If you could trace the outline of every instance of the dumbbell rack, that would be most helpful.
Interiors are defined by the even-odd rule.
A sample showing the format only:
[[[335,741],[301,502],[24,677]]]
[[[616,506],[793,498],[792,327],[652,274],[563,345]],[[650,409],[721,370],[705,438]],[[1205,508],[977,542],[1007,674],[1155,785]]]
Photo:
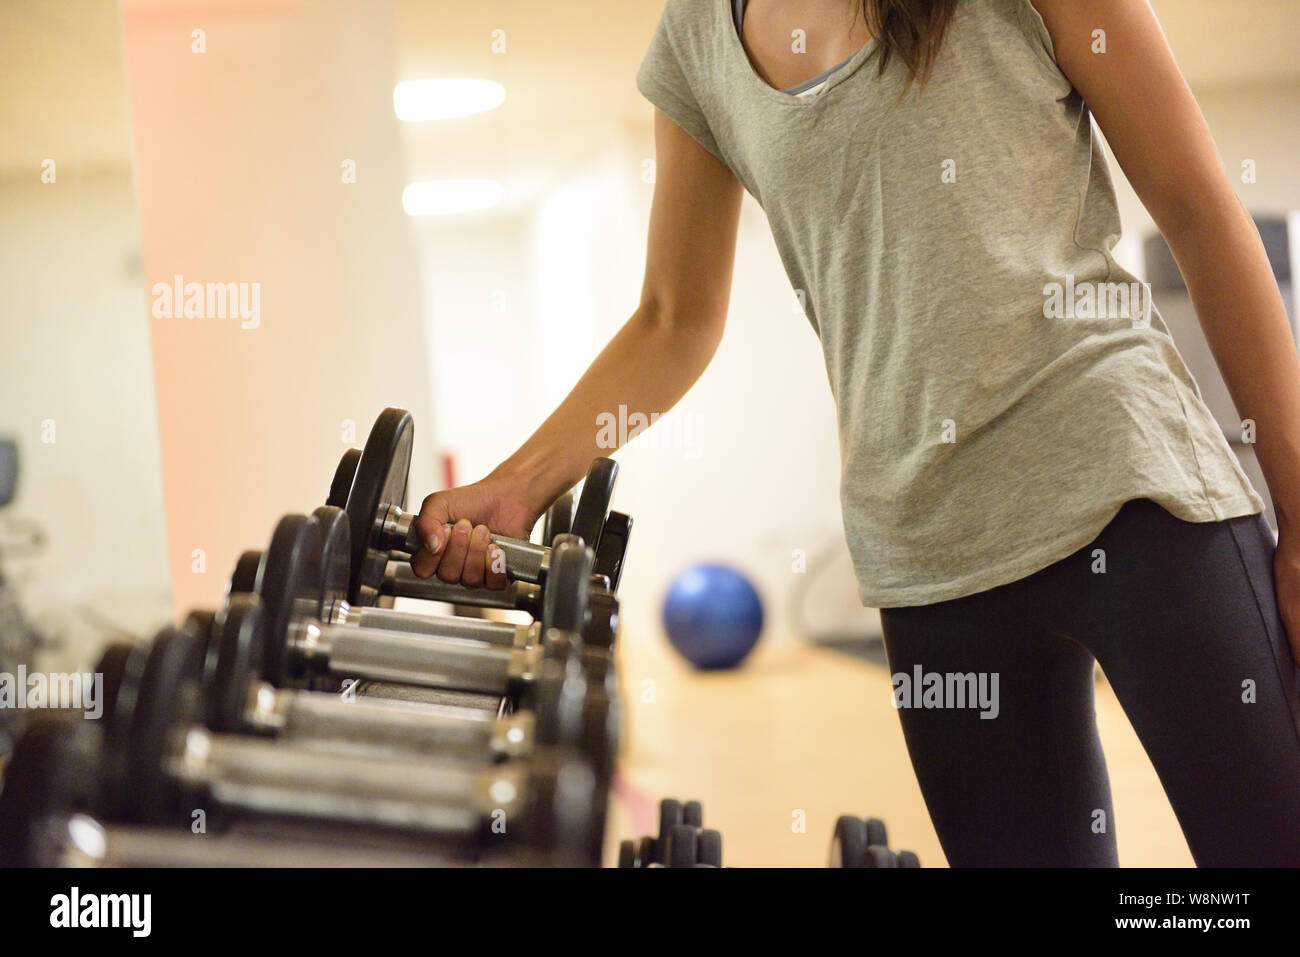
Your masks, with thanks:
[[[408,412],[391,408],[380,414],[362,450],[348,450],[335,472],[326,508],[282,520],[264,552],[242,556],[221,609],[193,613],[146,644],[108,646],[97,668],[106,680],[104,722],[36,722],[19,743],[0,795],[0,864],[93,866],[259,864],[470,866],[599,865],[618,738],[619,702],[612,658],[618,631],[617,587],[632,522],[609,508],[618,468],[610,459],[596,459],[577,499],[568,492],[548,511],[540,544],[496,538],[514,583],[501,593],[422,581],[394,573],[419,545],[404,509],[414,429]],[[527,611],[535,624],[514,626],[477,618],[384,610],[394,596]]]

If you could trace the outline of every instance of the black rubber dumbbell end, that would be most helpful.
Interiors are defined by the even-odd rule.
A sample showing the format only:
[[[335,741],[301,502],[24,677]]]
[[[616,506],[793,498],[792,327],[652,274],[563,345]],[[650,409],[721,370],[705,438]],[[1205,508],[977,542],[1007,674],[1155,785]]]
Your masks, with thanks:
[[[882,868],[895,869],[899,867],[897,855],[887,847],[876,845],[871,845],[866,848],[863,866],[869,868]]]
[[[698,839],[699,829],[687,824],[679,824],[672,827],[668,834],[666,856],[666,865],[671,868],[686,868],[693,867],[698,861]]]

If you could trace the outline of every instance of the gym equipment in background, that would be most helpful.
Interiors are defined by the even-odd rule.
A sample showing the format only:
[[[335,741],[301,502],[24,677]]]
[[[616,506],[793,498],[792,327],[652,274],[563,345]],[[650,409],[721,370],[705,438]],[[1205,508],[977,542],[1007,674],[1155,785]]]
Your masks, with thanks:
[[[626,840],[620,841],[617,867],[622,868],[694,867],[717,868],[722,867],[722,837],[719,831],[703,828],[703,810],[700,801],[683,802],[669,798],[661,801],[659,809],[659,824],[657,836],[644,836],[638,841]]]
[[[861,818],[845,815],[837,819],[833,835],[828,866],[832,868],[857,868],[912,869],[921,867],[917,854],[904,850],[895,852],[888,847],[888,836],[884,822],[876,818]]]
[[[16,493],[18,472],[18,450],[15,441],[7,440],[0,440],[0,508],[11,503]]]
[[[721,564],[703,564],[687,568],[673,580],[664,599],[662,618],[671,645],[684,657],[702,671],[735,668],[748,656],[761,636],[764,618],[761,599],[749,579],[736,569]]]
[[[8,558],[38,554],[44,543],[43,529],[32,521],[12,517],[7,511],[0,518],[0,673],[14,675],[23,667],[31,668],[38,651],[51,642],[32,622],[6,567]],[[16,494],[19,471],[18,445],[12,440],[0,440],[0,509],[11,505]],[[0,708],[0,760],[8,755],[25,722],[26,712],[22,709]]]

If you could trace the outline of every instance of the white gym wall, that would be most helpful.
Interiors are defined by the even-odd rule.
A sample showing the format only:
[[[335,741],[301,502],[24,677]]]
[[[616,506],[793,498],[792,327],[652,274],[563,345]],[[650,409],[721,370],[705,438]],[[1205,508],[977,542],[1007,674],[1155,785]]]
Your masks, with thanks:
[[[253,329],[236,317],[150,318],[175,611],[218,604],[235,559],[244,548],[264,547],[275,521],[287,512],[308,512],[323,503],[334,467],[346,446],[363,443],[376,414],[388,404],[410,409],[428,442],[431,414],[419,275],[410,223],[401,208],[402,154],[392,102],[394,33],[391,6],[386,3],[185,0],[176,3],[124,0],[125,47],[141,219],[145,281],[149,287],[179,275],[190,281],[259,284],[261,313]],[[413,488],[435,483],[434,460],[420,456],[411,471]]]
[[[45,3],[25,0],[0,5],[0,128],[0,364],[0,436],[19,443],[19,479],[15,500],[0,511],[0,566],[18,603],[49,643],[37,650],[41,666],[55,671],[86,667],[119,631],[147,635],[171,618],[170,584],[149,331],[140,258],[139,213],[134,189],[119,13],[113,2]],[[30,523],[39,528],[44,542],[38,550],[6,549]]]

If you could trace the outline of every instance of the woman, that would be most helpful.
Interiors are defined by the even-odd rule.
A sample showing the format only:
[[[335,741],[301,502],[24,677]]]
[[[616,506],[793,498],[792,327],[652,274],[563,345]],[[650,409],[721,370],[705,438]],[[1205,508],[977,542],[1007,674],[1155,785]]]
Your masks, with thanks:
[[[656,110],[657,175],[642,303],[561,405],[516,453],[479,483],[429,496],[417,523],[427,547],[412,560],[417,574],[499,587],[504,581],[487,544],[488,529],[519,536],[598,453],[595,423],[605,409],[668,410],[706,368],[724,328],[742,188],[763,204],[789,276],[822,343],[840,418],[843,515],[864,603],[880,608],[892,672],[997,677],[997,713],[943,699],[926,708],[901,693],[897,701],[912,764],[950,864],[1112,866],[1117,863],[1111,796],[1093,714],[1093,659],[1101,665],[1153,761],[1199,865],[1300,864],[1300,710],[1295,659],[1300,659],[1300,371],[1286,315],[1258,236],[1223,171],[1209,133],[1144,0],[670,0],[637,80]],[[1276,545],[1257,494],[1239,467],[1160,320],[1110,252],[1121,226],[1093,116],[1176,257],[1209,342],[1243,420],[1251,420],[1281,529]]]

